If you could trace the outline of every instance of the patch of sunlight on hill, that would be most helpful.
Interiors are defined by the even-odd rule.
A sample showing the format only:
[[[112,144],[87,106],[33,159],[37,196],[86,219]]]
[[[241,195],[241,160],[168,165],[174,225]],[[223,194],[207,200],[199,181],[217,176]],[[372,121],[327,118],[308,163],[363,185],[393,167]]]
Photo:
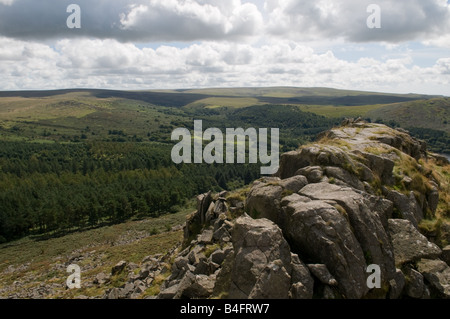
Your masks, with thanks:
[[[208,98],[197,101],[188,105],[187,107],[202,107],[211,109],[223,107],[242,108],[261,104],[257,98],[249,98],[215,97],[211,97],[213,98]]]
[[[366,116],[370,111],[377,110],[385,105],[374,105],[352,106],[336,106],[328,105],[330,106],[310,105],[302,105],[298,107],[303,111],[314,113],[318,115],[324,116],[330,118],[353,117],[353,118]]]

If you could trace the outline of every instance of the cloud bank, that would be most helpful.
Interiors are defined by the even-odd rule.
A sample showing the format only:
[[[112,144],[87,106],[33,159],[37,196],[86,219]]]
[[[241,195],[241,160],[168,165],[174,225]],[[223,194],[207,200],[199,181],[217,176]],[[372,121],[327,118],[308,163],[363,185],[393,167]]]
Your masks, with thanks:
[[[290,85],[295,86],[316,86],[397,92],[412,92],[450,95],[449,83],[450,69],[450,3],[445,0],[405,0],[399,1],[375,0],[128,0],[0,0],[0,90],[86,87],[126,89],[175,88]],[[73,2],[81,7],[81,29],[69,29],[65,23],[69,15],[65,10]],[[374,2],[381,8],[381,29],[367,28],[367,6]]]
[[[176,0],[118,0],[112,1],[100,0],[96,1],[84,0],[39,0],[1,0],[0,5],[0,34],[7,37],[28,40],[32,39],[39,40],[57,39],[63,37],[71,38],[83,36],[101,39],[109,38],[124,42],[175,41],[222,40],[244,39],[255,35],[262,29],[263,23],[262,15],[254,4],[248,3],[243,3],[239,0],[226,1],[186,0],[182,1]],[[67,28],[66,21],[69,15],[66,11],[67,7],[74,2],[80,6],[82,14],[82,29],[74,30]]]
[[[155,49],[138,47],[130,43],[123,43],[109,39],[103,40],[95,39],[59,40],[53,49],[45,44],[33,43],[5,38],[0,38],[0,73],[4,75],[0,80],[0,87],[5,90],[24,89],[42,89],[63,88],[83,87],[97,87],[119,89],[193,88],[225,86],[229,87],[246,86],[274,86],[281,85],[314,87],[319,86],[405,92],[421,92],[426,88],[429,93],[439,93],[450,86],[450,58],[440,58],[431,67],[419,67],[413,64],[410,56],[385,60],[370,58],[361,58],[353,62],[338,58],[330,51],[321,54],[302,44],[289,41],[269,43],[259,46],[244,44],[206,42],[182,48],[167,46],[161,46]]]

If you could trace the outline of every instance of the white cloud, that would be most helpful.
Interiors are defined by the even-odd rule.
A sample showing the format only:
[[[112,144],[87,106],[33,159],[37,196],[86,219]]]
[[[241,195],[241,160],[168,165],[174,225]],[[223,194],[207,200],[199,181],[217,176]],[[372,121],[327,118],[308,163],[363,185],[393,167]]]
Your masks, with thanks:
[[[375,1],[371,0],[319,0],[315,1],[297,0],[266,0],[265,8],[268,13],[268,33],[275,36],[284,35],[296,40],[313,40],[319,38],[343,38],[351,42],[376,42],[380,41],[396,43],[404,41],[421,40],[438,38],[445,34],[450,32],[450,5],[444,0],[411,0],[401,1],[379,0]],[[368,6],[375,2],[381,9],[381,29],[369,29],[366,22],[370,15],[367,11]]]
[[[256,5],[247,2],[243,3],[239,0],[227,1],[209,0],[126,0],[104,1],[76,0],[81,9],[81,29],[73,30],[66,27],[66,20],[69,15],[66,11],[67,6],[74,0],[39,0],[17,0],[0,11],[0,35],[18,39],[46,40],[50,39],[71,38],[83,36],[102,39],[111,38],[124,42],[173,41],[185,41],[245,39],[259,34],[263,25],[263,18]]]
[[[7,6],[11,6],[15,0],[0,0],[0,4],[6,5]]]
[[[115,40],[94,40],[90,39],[62,40],[53,48],[43,44],[0,38],[0,48],[9,47],[8,55],[0,49],[0,73],[5,76],[0,77],[0,86],[3,90],[22,89],[46,89],[84,87],[122,89],[180,88],[229,86],[273,86],[280,85],[303,86],[324,86],[340,88],[408,93],[412,91],[445,94],[450,94],[450,58],[439,59],[432,67],[422,68],[414,65],[410,55],[382,60],[374,58],[361,58],[353,63],[336,57],[332,51],[321,53],[316,52],[310,47],[291,41],[273,42],[258,46],[246,44],[208,42],[190,45],[184,48],[161,46],[157,48],[139,48],[132,44],[119,42]]]
[[[99,1],[77,0],[82,10],[82,29],[74,30],[66,28],[67,7],[73,0],[0,0],[0,89],[49,89],[65,87],[89,87],[127,89],[206,87],[217,86],[267,86],[282,85],[305,86],[328,86],[340,88],[405,92],[411,91],[449,94],[450,5],[444,0],[405,0],[401,1],[371,0],[131,0]],[[367,6],[375,1],[382,9],[382,29],[367,29]]]
[[[217,1],[200,1],[188,0],[184,1],[170,0],[150,0],[148,4],[132,5],[127,13],[122,14],[120,20],[122,29],[130,32],[140,39],[151,40],[163,40],[167,41],[178,40],[186,41],[202,39],[241,38],[255,35],[262,26],[262,16],[255,5],[247,3],[243,4],[239,1],[232,1],[225,6]]]

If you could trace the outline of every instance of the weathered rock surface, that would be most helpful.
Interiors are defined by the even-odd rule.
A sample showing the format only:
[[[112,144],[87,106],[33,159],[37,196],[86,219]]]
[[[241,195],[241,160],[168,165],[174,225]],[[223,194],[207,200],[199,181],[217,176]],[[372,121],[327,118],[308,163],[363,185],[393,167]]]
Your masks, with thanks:
[[[417,230],[409,220],[391,219],[389,221],[389,230],[393,245],[396,265],[401,265],[407,262],[416,261],[422,258],[437,258],[441,253],[441,249],[436,245],[428,241],[428,239]]]
[[[383,226],[382,220],[376,210],[370,210],[371,203],[362,195],[351,188],[334,185],[327,183],[321,183],[319,184],[310,184],[303,188],[299,193],[303,195],[315,200],[330,201],[334,201],[344,209],[344,213],[348,218],[354,234],[364,253],[369,262],[379,265],[382,271],[385,275],[385,280],[389,281],[395,272],[394,255],[390,241]],[[382,216],[387,213],[383,212]]]
[[[368,291],[365,281],[365,267],[364,254],[351,229],[346,217],[342,214],[334,207],[322,201],[312,201],[307,203],[301,202],[292,202],[283,208],[283,217],[284,221],[282,225],[283,232],[294,250],[300,252],[307,257],[307,258],[326,265],[330,272],[337,280],[343,294],[349,298],[360,298]]]
[[[233,245],[235,252],[234,266],[232,273],[230,290],[228,296],[232,299],[239,299],[253,297],[257,297],[261,298],[263,294],[267,298],[287,298],[290,286],[291,258],[290,248],[281,231],[274,223],[266,219],[255,220],[247,216],[237,218],[233,231]],[[270,289],[264,292],[262,288],[272,286]]]
[[[336,286],[337,282],[335,278],[330,274],[325,264],[309,264],[307,266],[313,275],[318,279],[324,284],[332,286]]]
[[[406,277],[407,277],[405,293],[408,297],[419,299],[419,298],[423,298],[425,293],[425,289],[424,278],[422,274],[415,270],[409,267],[407,267],[405,273]]]
[[[423,218],[423,213],[421,208],[417,202],[414,196],[412,193],[408,196],[397,191],[384,189],[385,194],[387,199],[392,201],[394,205],[399,211],[402,216],[409,221],[417,228],[419,223]]]
[[[424,278],[429,282],[431,287],[440,294],[443,298],[450,298],[450,268],[444,261],[438,260],[422,259],[417,265],[419,272],[423,274]]]
[[[297,254],[291,253],[291,266],[292,264],[291,281],[290,298],[295,299],[312,299],[314,286],[314,281],[308,268],[300,259]]]
[[[441,259],[445,262],[450,266],[450,245],[448,245],[442,249]]]
[[[279,180],[275,180],[266,183],[262,182],[255,183],[251,190],[249,195],[246,201],[246,209],[252,216],[256,216],[259,218],[266,218],[275,222],[278,218],[278,214],[280,209],[280,203],[283,191],[283,187],[279,184]]]

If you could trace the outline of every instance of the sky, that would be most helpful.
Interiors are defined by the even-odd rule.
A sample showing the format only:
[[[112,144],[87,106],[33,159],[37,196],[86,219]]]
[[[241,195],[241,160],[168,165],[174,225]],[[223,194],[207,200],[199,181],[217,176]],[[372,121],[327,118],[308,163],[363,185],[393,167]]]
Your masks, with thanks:
[[[275,86],[320,87],[384,92],[433,94],[450,96],[450,1],[444,0],[153,0],[0,0],[0,90],[40,90],[74,88],[95,88],[132,90],[225,87],[262,87]],[[79,10],[73,10],[72,4],[78,5]]]

